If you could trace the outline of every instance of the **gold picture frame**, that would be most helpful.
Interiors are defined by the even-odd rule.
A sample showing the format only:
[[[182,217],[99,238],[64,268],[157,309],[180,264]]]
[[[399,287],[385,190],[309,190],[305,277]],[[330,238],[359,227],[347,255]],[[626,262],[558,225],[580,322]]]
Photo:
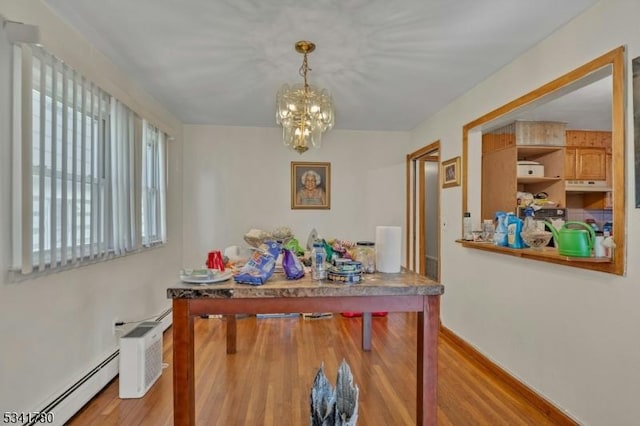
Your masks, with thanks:
[[[291,162],[291,209],[330,209],[331,181],[329,162]]]
[[[461,172],[460,165],[460,156],[441,162],[441,172],[442,188],[447,188],[456,186],[460,186],[461,181],[460,176]]]

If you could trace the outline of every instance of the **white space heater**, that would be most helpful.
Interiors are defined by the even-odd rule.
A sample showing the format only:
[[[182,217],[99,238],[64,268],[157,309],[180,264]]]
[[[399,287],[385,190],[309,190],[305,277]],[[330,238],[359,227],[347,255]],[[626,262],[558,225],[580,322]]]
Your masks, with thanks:
[[[159,322],[143,322],[120,338],[119,359],[119,398],[139,398],[143,396],[161,375],[162,367],[162,330]]]

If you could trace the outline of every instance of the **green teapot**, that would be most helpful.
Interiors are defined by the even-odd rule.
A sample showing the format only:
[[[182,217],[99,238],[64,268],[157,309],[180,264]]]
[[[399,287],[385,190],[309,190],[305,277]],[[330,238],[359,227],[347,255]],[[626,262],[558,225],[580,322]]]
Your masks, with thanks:
[[[558,250],[558,254],[565,256],[576,257],[590,257],[595,241],[595,233],[592,227],[583,222],[575,221],[567,221],[558,231],[549,221],[543,221],[552,233]],[[585,228],[581,229],[570,228],[569,225],[573,225]]]

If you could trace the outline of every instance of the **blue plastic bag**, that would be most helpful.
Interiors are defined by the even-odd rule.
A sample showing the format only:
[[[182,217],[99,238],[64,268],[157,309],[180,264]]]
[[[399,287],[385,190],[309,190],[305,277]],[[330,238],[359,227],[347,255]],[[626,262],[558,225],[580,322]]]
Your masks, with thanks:
[[[271,276],[274,270],[277,257],[279,255],[281,244],[275,241],[267,240],[255,251],[251,258],[233,278],[238,283],[249,284],[258,286],[264,284]]]
[[[296,255],[290,250],[285,248],[283,251],[283,259],[282,263],[285,274],[287,279],[291,280],[295,280],[300,278],[304,276],[304,267]]]

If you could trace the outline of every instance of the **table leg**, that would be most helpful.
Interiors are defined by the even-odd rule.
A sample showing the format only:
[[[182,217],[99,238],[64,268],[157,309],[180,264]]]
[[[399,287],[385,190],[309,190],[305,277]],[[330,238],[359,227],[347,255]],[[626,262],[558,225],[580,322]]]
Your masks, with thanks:
[[[362,349],[365,351],[371,351],[371,338],[372,316],[372,312],[362,312]]]
[[[227,334],[226,343],[226,354],[235,354],[236,352],[237,325],[236,322],[236,315],[225,315],[226,323],[226,330]]]
[[[194,365],[194,322],[189,310],[189,299],[174,299],[172,312],[173,316],[173,389],[174,411],[174,426],[195,426],[195,388]]]
[[[438,350],[439,312],[440,296],[424,296],[424,301],[423,312],[418,312],[417,327],[417,403],[416,424],[426,426],[433,426],[437,425],[437,384]]]

